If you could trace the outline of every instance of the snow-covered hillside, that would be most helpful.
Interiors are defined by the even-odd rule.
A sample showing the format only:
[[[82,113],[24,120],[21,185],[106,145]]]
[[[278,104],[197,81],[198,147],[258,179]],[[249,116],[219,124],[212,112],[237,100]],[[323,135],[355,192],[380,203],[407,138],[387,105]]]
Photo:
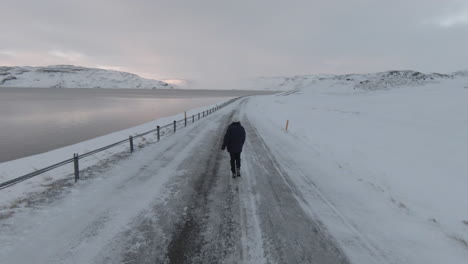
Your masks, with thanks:
[[[0,87],[27,87],[50,88],[134,88],[149,89],[174,88],[169,84],[161,81],[146,79],[131,73],[93,68],[87,68],[78,66],[66,65],[53,65],[55,66],[37,67],[0,67]]]
[[[280,94],[254,98],[247,106],[246,111],[276,158],[281,161],[290,160],[287,164],[283,162],[305,201],[305,206],[311,206],[314,212],[339,240],[354,263],[468,263],[468,161],[468,143],[467,139],[468,123],[468,76],[466,72],[460,72],[449,75],[425,74],[409,71],[372,74],[337,76],[330,78],[309,79],[309,83],[298,89]],[[362,260],[369,255],[378,256],[377,262]],[[289,119],[289,131],[284,133],[285,121]]]
[[[427,74],[415,71],[392,71],[364,74],[353,74],[337,75],[327,74],[303,75],[284,77],[263,77],[250,80],[248,84],[248,89],[253,90],[276,90],[283,91],[299,89],[326,82],[345,83],[355,89],[370,90],[378,90],[401,86],[418,86],[430,83],[438,82],[447,79],[452,79],[463,76],[468,74],[467,72],[458,72],[450,74],[431,73]]]
[[[336,75],[330,75],[320,74],[318,75],[303,75],[284,77],[262,77],[254,78],[248,81],[247,85],[249,90],[263,90],[280,91],[284,91],[298,89],[305,87],[320,80],[334,77]]]
[[[160,80],[179,89],[194,89],[197,88],[193,86],[195,86],[195,82],[193,80],[185,79],[164,79]]]

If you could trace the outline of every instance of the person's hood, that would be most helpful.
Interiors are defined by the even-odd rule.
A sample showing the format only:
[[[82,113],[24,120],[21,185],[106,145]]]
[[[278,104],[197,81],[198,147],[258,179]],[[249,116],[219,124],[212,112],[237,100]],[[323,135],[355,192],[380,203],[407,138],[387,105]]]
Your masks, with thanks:
[[[236,121],[232,122],[230,126],[236,126],[240,125],[240,121]]]
[[[239,113],[235,113],[232,117],[232,119],[231,119],[233,123],[240,123],[241,117],[240,119],[240,115]]]

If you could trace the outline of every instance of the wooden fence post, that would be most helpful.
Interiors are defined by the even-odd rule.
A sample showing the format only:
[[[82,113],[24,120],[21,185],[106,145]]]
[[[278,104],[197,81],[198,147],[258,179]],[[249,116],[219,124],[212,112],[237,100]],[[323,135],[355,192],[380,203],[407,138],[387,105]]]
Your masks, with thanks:
[[[75,184],[79,179],[79,164],[78,153],[74,153],[73,156],[74,164],[74,168]]]
[[[192,123],[196,122],[195,121],[195,115],[193,115],[192,118]]]
[[[288,131],[289,121],[288,119],[286,122],[285,132],[286,131],[287,132]]]
[[[198,113],[198,120],[200,120],[200,113]]]
[[[185,124],[185,128],[187,125],[187,114],[185,110],[184,114]]]
[[[173,123],[174,129],[174,134],[176,131],[176,122],[174,119]]]

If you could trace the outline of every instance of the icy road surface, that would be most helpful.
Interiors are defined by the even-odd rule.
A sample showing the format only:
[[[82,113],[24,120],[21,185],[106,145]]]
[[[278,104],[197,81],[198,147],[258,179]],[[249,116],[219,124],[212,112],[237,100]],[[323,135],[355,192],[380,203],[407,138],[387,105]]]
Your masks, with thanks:
[[[242,111],[245,99],[210,116],[206,119],[179,131],[173,136],[143,149],[120,161],[97,177],[88,179],[70,187],[67,193],[60,195],[44,193],[45,199],[10,216],[0,220],[0,263],[321,263],[348,263],[348,259],[319,221],[301,205],[301,194],[266,146],[261,137]],[[242,177],[234,180],[230,176],[228,153],[220,149],[225,130],[236,110],[240,112],[248,136],[242,158]]]

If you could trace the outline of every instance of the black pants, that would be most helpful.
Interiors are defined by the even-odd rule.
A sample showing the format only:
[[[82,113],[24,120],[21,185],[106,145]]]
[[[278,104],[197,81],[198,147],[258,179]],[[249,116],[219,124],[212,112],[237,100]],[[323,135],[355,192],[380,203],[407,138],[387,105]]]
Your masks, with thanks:
[[[231,170],[234,174],[236,171],[236,166],[239,171],[241,165],[241,161],[240,157],[241,153],[234,153],[230,152],[229,151],[230,155]]]

